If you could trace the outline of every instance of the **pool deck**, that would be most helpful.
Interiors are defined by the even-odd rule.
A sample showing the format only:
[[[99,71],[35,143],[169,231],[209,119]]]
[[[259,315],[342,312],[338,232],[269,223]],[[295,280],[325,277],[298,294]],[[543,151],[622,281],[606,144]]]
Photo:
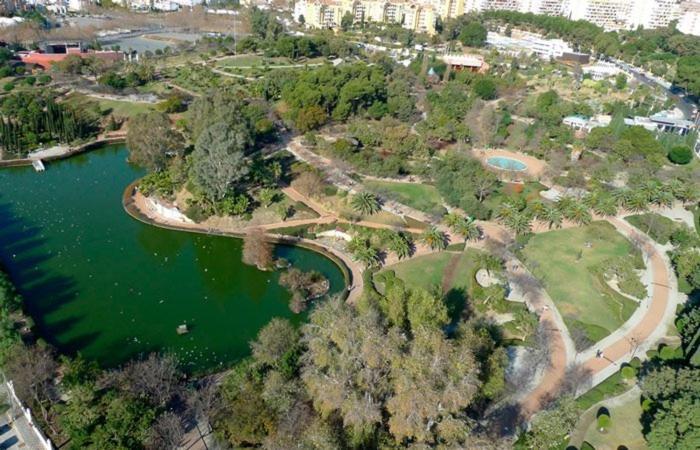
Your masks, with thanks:
[[[543,176],[547,166],[544,161],[523,153],[499,149],[474,149],[472,152],[473,156],[480,160],[486,166],[500,172],[510,174],[511,176],[520,175],[524,175],[531,178],[539,179]],[[508,158],[522,162],[526,165],[526,169],[521,171],[515,170],[499,169],[487,163],[487,159],[495,157]]]

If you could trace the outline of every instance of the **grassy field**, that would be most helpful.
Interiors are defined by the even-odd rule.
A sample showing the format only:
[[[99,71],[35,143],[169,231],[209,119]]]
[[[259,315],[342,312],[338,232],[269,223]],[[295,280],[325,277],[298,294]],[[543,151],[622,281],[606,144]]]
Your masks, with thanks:
[[[628,449],[643,450],[648,448],[644,439],[642,432],[642,427],[639,420],[642,413],[639,396],[637,396],[619,405],[609,408],[611,423],[610,429],[603,433],[599,432],[596,426],[596,422],[592,423],[586,432],[584,440],[590,444],[597,450],[615,450],[623,446]]]
[[[391,270],[411,288],[420,288],[429,290],[437,286],[445,287],[445,293],[452,289],[459,289],[468,292],[473,281],[477,251],[469,249],[462,253],[440,252],[417,257],[391,266],[386,270]],[[445,273],[449,265],[450,271]]]
[[[471,313],[484,317],[491,317],[495,313],[512,315],[512,319],[501,325],[504,339],[510,340],[514,343],[526,341],[536,327],[537,320],[535,316],[528,312],[524,304],[502,300],[498,303],[492,300],[486,308],[480,308],[476,296],[475,274],[479,267],[479,259],[480,251],[468,248],[463,252],[452,252],[446,251],[417,257],[389,267],[385,270],[393,270],[397,277],[405,282],[407,287],[415,289],[419,288],[430,290],[440,287],[454,319],[464,312],[465,305],[469,303]]]
[[[442,205],[442,199],[435,186],[413,183],[374,181],[373,180],[364,182],[365,187],[381,196],[393,199],[406,205],[429,214],[434,214],[444,212],[444,208]]]
[[[111,113],[119,117],[129,118],[138,114],[141,113],[150,111],[154,109],[155,105],[144,103],[136,103],[95,98],[79,94],[72,94],[66,101],[75,106],[83,106],[89,103],[97,103],[103,113]]]
[[[643,232],[647,234],[654,240],[663,245],[667,244],[671,235],[680,225],[668,218],[655,213],[646,213],[644,214],[627,216],[625,220]]]
[[[587,226],[563,230],[552,231],[533,236],[522,251],[524,262],[535,275],[544,280],[545,287],[555,303],[571,332],[577,328],[584,332],[590,341],[596,342],[609,334],[625,322],[636,308],[636,303],[618,294],[605,283],[598,269],[602,262],[608,258],[635,255],[635,259],[641,257],[628,240],[615,231],[614,227],[606,222],[595,222]]]
[[[321,63],[325,61],[323,57],[307,59],[302,59],[295,61],[285,57],[267,57],[251,54],[246,55],[241,55],[233,56],[216,61],[216,66],[222,68],[253,67],[262,67],[263,65],[274,66],[285,66],[292,65],[292,66],[308,64],[314,64]]]

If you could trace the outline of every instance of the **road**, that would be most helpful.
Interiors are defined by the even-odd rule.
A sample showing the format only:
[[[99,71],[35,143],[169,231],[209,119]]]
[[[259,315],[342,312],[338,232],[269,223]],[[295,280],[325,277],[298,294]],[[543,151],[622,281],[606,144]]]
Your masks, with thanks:
[[[660,87],[666,92],[667,96],[673,100],[678,108],[682,111],[686,119],[696,121],[697,104],[685,96],[682,97],[676,93],[672,84],[663,80],[659,80],[651,78],[645,74],[642,70],[623,61],[610,58],[610,62],[615,64],[627,73],[632,75],[636,79],[645,84],[654,87]]]

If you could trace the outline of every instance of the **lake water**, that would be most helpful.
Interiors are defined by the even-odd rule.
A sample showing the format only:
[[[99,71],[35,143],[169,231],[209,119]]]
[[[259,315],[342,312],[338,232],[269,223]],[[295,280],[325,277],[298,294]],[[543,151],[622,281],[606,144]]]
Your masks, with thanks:
[[[106,366],[117,365],[141,353],[164,350],[175,352],[185,368],[196,371],[224,367],[249,354],[249,342],[272,317],[286,317],[297,323],[304,318],[291,313],[288,306],[289,294],[278,285],[279,272],[263,272],[241,263],[241,243],[239,239],[165,230],[138,222],[125,213],[121,204],[122,192],[129,183],[143,174],[142,170],[126,163],[127,151],[123,146],[114,146],[47,165],[46,173],[35,173],[31,167],[0,169],[0,259],[25,299],[25,309],[34,318],[39,335],[64,352],[77,352]],[[331,282],[331,292],[339,292],[344,286],[342,272],[332,261],[316,252],[289,246],[278,246],[277,253],[301,269],[321,271]],[[178,336],[176,327],[187,323],[190,333]]]

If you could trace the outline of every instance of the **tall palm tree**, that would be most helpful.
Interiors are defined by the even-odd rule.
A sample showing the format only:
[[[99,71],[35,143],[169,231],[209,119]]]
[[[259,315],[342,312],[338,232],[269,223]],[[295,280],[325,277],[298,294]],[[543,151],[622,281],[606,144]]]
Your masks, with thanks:
[[[409,257],[412,252],[412,244],[408,237],[401,233],[393,233],[389,239],[387,246],[389,250],[395,253],[399,259],[403,259]]]
[[[421,236],[421,241],[425,243],[429,247],[433,250],[443,250],[447,247],[448,239],[444,232],[439,230],[434,226],[424,232]]]
[[[622,189],[617,189],[612,192],[612,196],[616,201],[618,206],[626,207],[626,206],[633,194],[632,190],[628,188],[620,188]]]
[[[627,199],[624,205],[626,209],[635,212],[640,212],[645,211],[648,207],[648,197],[646,193],[642,191],[633,191]]]
[[[662,185],[654,194],[654,196],[651,200],[651,202],[659,206],[664,207],[671,207],[675,199],[672,191],[670,187],[664,186]]]
[[[464,217],[455,213],[450,213],[445,218],[445,222],[455,234],[460,235],[465,238],[465,241],[474,240],[478,239],[481,234],[479,227],[475,224],[475,219],[470,217]]]
[[[465,241],[471,241],[479,239],[481,235],[481,231],[475,222],[474,218],[464,218],[452,228],[454,232],[464,237]]]
[[[361,192],[353,196],[351,203],[352,208],[359,213],[365,215],[371,215],[377,212],[381,209],[379,198],[375,195],[371,193],[367,192]]]
[[[592,219],[591,213],[586,205],[582,203],[574,203],[565,214],[568,219],[579,225],[586,225],[590,223]]]
[[[453,228],[459,224],[463,219],[463,218],[460,214],[452,212],[453,213],[449,213],[444,217],[444,221],[446,225],[452,229]]]
[[[498,258],[489,253],[485,252],[478,252],[476,258],[476,264],[481,268],[485,269],[488,275],[491,275],[491,272],[497,270],[501,269],[503,266],[503,262]]]
[[[368,240],[355,238],[350,241],[347,248],[352,253],[353,259],[364,264],[368,268],[377,267],[381,260],[378,250],[376,248],[372,247]]]
[[[505,223],[510,217],[518,213],[518,209],[511,203],[502,203],[498,208],[496,212],[496,217],[501,221]]]
[[[543,213],[542,220],[548,223],[549,229],[556,228],[560,228],[563,220],[561,211],[555,206],[547,206]]]
[[[529,212],[533,218],[539,220],[543,220],[543,216],[546,210],[547,206],[543,201],[539,200],[534,200],[528,204],[527,208]]]
[[[528,213],[522,212],[517,212],[510,217],[504,222],[506,226],[513,231],[516,235],[520,235],[525,234],[531,231],[531,218]]]
[[[603,194],[598,197],[595,202],[592,206],[594,212],[599,215],[604,216],[613,216],[617,214],[617,204],[616,200],[612,196],[607,194]]]

